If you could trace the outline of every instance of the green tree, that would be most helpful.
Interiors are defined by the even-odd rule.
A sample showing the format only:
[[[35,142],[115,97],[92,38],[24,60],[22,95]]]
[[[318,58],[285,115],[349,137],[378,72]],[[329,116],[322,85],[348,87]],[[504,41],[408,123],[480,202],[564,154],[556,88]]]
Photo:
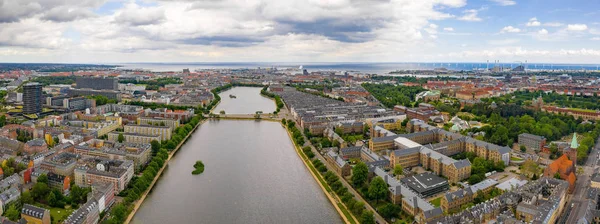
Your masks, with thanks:
[[[125,141],[125,139],[123,133],[119,133],[118,138],[118,142],[121,143],[124,141]]]
[[[37,182],[44,183],[48,184],[48,178],[46,174],[42,174],[37,178]]]
[[[557,173],[559,172],[555,173],[553,177],[556,179],[561,179],[561,177],[559,173]]]
[[[377,176],[372,180],[368,189],[368,193],[369,197],[376,200],[378,203],[380,199],[384,199],[388,196],[388,192],[387,185],[383,179],[381,177]]]
[[[403,167],[399,164],[398,164],[394,166],[394,172],[393,170],[394,175],[398,176],[399,175],[403,175]]]
[[[21,202],[25,204],[33,204],[34,202],[34,200],[30,192],[31,191],[25,191],[21,194],[20,198]]]
[[[157,154],[161,147],[160,141],[159,143],[157,140],[153,140],[150,142],[151,146],[152,152],[155,156],[156,154],[156,152]]]
[[[378,207],[377,210],[381,215],[382,216],[387,219],[397,218],[401,210],[401,206],[390,203],[387,203],[387,204]]]
[[[527,149],[526,146],[522,145],[520,145],[520,151],[524,153],[528,150]]]
[[[8,209],[4,212],[4,216],[5,216],[11,220],[11,221],[15,221],[15,222],[19,220],[20,218],[20,214],[21,214],[19,210],[17,209],[15,204],[11,204]]]
[[[352,184],[357,188],[362,186],[366,183],[368,176],[368,169],[367,165],[363,162],[359,162],[358,164],[353,167],[352,174]]]
[[[50,191],[50,189],[47,184],[42,182],[39,182],[35,184],[32,189],[31,192],[32,195],[35,200],[45,199],[45,198]]]
[[[375,224],[375,221],[373,216],[373,212],[369,211],[363,211],[363,212],[360,218],[360,223],[363,224]]]

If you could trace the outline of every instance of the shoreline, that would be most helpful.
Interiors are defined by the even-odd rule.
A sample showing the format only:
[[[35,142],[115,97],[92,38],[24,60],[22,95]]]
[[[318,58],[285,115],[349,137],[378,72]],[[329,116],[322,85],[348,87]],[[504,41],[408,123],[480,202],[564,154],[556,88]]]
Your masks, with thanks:
[[[326,196],[328,198],[332,205],[336,210],[338,214],[346,224],[347,224],[351,223],[340,208],[339,207],[339,203],[334,195],[330,195],[333,193],[328,192],[321,182],[317,175],[321,175],[319,173],[315,174],[314,171],[316,170],[311,169],[312,164],[307,163],[307,162],[302,154],[301,149],[294,143],[291,132],[280,122],[279,122],[282,126],[288,135],[289,138],[295,150],[297,155],[301,158],[300,159],[306,167],[311,175],[320,187],[322,191]],[[350,214],[357,224],[358,222],[355,217],[354,218],[352,214]]]
[[[169,156],[161,168],[157,173],[157,174],[148,188],[140,197],[135,203],[133,208],[124,223],[127,224],[131,223],[132,220],[135,215],[141,206],[147,196],[152,190],[155,185],[158,181],[158,180],[162,175],[164,170],[168,167],[168,163],[169,163],[172,157],[174,157],[176,152],[186,143],[189,138],[196,130],[201,124],[205,123],[208,119],[203,119],[196,125],[193,130],[189,132],[185,139],[181,141],[179,145],[172,151],[169,154]]]

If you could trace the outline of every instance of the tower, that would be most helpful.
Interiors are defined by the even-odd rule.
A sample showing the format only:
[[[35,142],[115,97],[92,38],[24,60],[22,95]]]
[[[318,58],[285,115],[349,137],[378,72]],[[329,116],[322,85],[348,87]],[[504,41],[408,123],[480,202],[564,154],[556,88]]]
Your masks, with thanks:
[[[25,84],[23,87],[23,113],[26,114],[36,114],[41,112],[42,110],[42,85],[36,82],[32,82]]]
[[[571,142],[569,150],[568,155],[567,155],[571,161],[573,161],[574,168],[577,161],[577,149],[579,146],[577,139],[577,133],[574,133]]]

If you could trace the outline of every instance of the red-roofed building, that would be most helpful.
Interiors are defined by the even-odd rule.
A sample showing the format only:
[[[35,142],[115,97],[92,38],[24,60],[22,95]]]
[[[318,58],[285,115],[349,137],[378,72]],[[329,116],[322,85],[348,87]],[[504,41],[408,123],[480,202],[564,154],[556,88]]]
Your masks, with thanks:
[[[569,192],[572,193],[574,189],[576,180],[575,171],[575,166],[573,161],[569,160],[566,154],[563,155],[551,163],[544,171],[544,176],[553,178],[558,172],[560,179],[565,180],[569,182]]]

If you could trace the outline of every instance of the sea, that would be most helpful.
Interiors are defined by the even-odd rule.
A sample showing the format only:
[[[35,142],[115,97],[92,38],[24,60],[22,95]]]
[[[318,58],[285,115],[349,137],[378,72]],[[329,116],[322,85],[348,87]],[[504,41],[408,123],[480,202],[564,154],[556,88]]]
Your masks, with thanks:
[[[118,69],[141,69],[155,72],[180,71],[187,68],[191,71],[206,69],[245,69],[268,68],[276,68],[280,69],[291,68],[299,68],[306,69],[310,72],[317,71],[339,71],[356,72],[374,74],[387,74],[394,71],[411,70],[437,69],[442,68],[455,71],[473,71],[490,69],[494,67],[500,67],[505,69],[512,68],[522,65],[529,71],[541,70],[552,71],[599,71],[599,65],[587,64],[561,64],[539,63],[519,64],[521,63],[478,63],[474,62],[468,63],[463,62],[457,63],[449,62],[427,63],[410,62],[388,63],[304,63],[250,62],[241,62],[205,63],[199,62],[197,63],[128,63],[116,64],[122,67]]]

